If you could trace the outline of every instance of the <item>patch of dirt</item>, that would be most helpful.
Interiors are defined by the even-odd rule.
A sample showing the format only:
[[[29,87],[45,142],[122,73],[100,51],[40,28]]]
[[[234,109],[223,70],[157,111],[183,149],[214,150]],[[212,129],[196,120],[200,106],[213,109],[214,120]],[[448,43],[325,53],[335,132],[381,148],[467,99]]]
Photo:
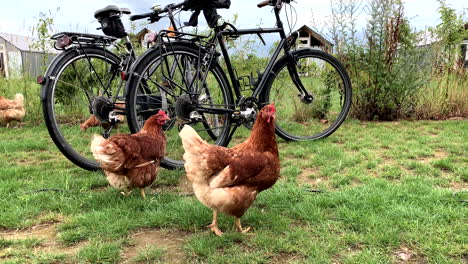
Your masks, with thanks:
[[[351,245],[343,251],[342,251],[333,257],[333,261],[331,263],[335,264],[339,264],[342,263],[341,259],[342,259],[346,256],[351,257],[357,255],[363,248],[363,246],[359,244],[353,244]],[[341,233],[340,235],[342,235]]]
[[[333,143],[341,145],[345,144],[345,140],[339,139],[337,139],[333,141]]]
[[[0,234],[4,239],[11,240],[20,240],[32,238],[45,239],[49,239],[54,237],[55,235],[55,225],[53,224],[40,224],[42,225],[37,225],[30,228],[20,230],[4,231],[0,232]]]
[[[348,255],[352,256],[357,254],[362,250],[363,246],[358,244],[350,246],[346,249],[347,253],[347,255]]]
[[[277,255],[269,259],[270,261],[270,263],[294,263],[298,261],[304,260],[304,256],[297,254],[281,252]]]
[[[16,160],[15,163],[16,165],[20,166],[37,165],[38,163],[37,159],[33,158],[21,158],[23,159]]]
[[[447,157],[448,155],[448,153],[442,150],[436,150],[433,154],[432,156],[426,156],[417,158],[417,160],[423,163],[429,163],[437,159],[441,159]]]
[[[183,196],[189,196],[194,195],[192,184],[185,175],[181,176],[180,176],[178,185],[166,184],[155,184],[149,189],[148,193],[152,195],[156,195],[161,192],[172,192],[177,193]]]
[[[178,189],[180,193],[185,194],[191,194],[193,193],[193,189],[192,184],[188,179],[186,175],[184,175],[179,178],[179,182]]]
[[[184,242],[187,238],[188,234],[179,230],[166,230],[145,228],[139,230],[132,235],[130,243],[131,246],[127,247],[123,250],[122,257],[125,260],[121,263],[132,263],[132,259],[139,255],[139,253],[150,247],[155,248],[160,248],[164,250],[163,257],[163,263],[186,263],[186,258],[182,249]]]
[[[43,224],[37,225],[26,229],[20,230],[0,231],[0,237],[7,240],[17,240],[34,239],[38,239],[41,241],[39,245],[33,247],[32,249],[34,253],[43,253],[62,254],[73,255],[78,252],[78,250],[82,248],[86,242],[79,243],[75,245],[68,247],[60,243],[57,239],[57,233],[56,229],[57,224]],[[10,250],[7,247],[6,251]]]
[[[164,184],[154,184],[149,188],[150,189],[146,188],[146,192],[147,194],[156,195],[159,193],[164,192],[178,192],[177,186],[176,185]]]
[[[317,186],[321,183],[326,183],[330,180],[329,179],[328,177],[323,177],[313,178],[310,176],[317,176],[319,172],[319,169],[305,168],[299,176],[298,174],[297,180],[299,183],[306,184],[313,186]]]
[[[444,158],[448,156],[448,152],[447,154],[445,151],[440,150],[436,151],[433,155],[435,159],[436,158],[439,159]]]
[[[419,256],[415,250],[409,249],[409,248],[405,246],[401,246],[400,249],[394,252],[396,263],[427,263],[427,261],[421,256]]]
[[[280,156],[280,161],[293,160],[299,159],[295,156],[293,155],[288,155],[286,156]]]
[[[451,182],[450,187],[452,189],[456,191],[468,191],[468,183],[464,182],[460,183],[461,182]]]

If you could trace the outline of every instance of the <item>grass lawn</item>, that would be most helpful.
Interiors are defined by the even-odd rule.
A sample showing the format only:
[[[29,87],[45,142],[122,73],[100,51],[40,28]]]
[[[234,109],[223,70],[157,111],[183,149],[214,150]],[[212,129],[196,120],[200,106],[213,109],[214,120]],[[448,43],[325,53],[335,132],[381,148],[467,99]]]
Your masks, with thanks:
[[[258,263],[468,263],[467,203],[468,197],[468,121],[367,123],[349,121],[325,141],[287,143],[279,139],[281,162],[281,178],[273,188],[261,193],[242,219],[243,226],[253,228],[248,234],[235,233],[233,217],[220,216],[220,228],[226,235],[218,238],[205,227],[211,222],[211,211],[202,205],[192,196],[183,171],[170,171],[162,169],[155,184],[147,190],[147,200],[142,200],[138,191],[126,198],[108,185],[102,173],[85,171],[75,166],[62,156],[50,139],[44,126],[26,126],[20,129],[0,127],[0,263]]]

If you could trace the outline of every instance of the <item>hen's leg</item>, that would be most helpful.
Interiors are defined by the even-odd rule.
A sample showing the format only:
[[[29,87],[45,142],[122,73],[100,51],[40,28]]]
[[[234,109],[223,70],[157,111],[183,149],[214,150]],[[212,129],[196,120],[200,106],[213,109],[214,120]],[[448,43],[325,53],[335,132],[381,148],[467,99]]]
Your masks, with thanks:
[[[240,222],[240,218],[238,217],[236,217],[235,224],[239,232],[243,233],[247,233],[251,228],[252,227],[249,227],[245,229],[243,229]]]
[[[141,188],[140,190],[142,198],[145,199],[146,199],[145,191],[144,188]]]
[[[222,236],[223,234],[224,233],[220,231],[217,226],[217,218],[218,212],[214,210],[213,211],[213,219],[212,224],[211,224],[206,227],[208,227],[218,236]]]

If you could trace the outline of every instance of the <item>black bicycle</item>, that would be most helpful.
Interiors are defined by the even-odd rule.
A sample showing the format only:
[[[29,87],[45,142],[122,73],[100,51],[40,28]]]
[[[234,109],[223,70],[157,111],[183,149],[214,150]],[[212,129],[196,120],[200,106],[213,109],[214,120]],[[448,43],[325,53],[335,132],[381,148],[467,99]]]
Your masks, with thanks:
[[[124,94],[125,84],[130,67],[136,59],[134,49],[121,20],[122,14],[131,14],[128,9],[111,5],[95,12],[95,16],[101,24],[102,30],[107,36],[72,32],[61,32],[51,37],[55,42],[55,48],[62,51],[50,64],[44,76],[38,76],[38,83],[42,85],[41,96],[44,119],[50,135],[59,150],[72,162],[82,168],[89,170],[96,170],[100,167],[93,157],[89,147],[93,134],[102,134],[107,138],[113,133],[131,133],[126,123],[126,110]],[[165,11],[171,22],[172,26],[176,26],[172,13],[167,8]],[[161,17],[156,17],[150,22],[157,22]]]
[[[184,124],[189,124],[195,128],[204,139],[213,144],[225,146],[230,142],[236,130],[234,142],[239,142],[249,134],[247,129],[240,133],[238,127],[250,128],[255,120],[257,111],[264,105],[274,101],[277,110],[276,133],[285,140],[312,140],[326,137],[335,132],[345,119],[350,108],[352,92],[350,79],[343,65],[334,57],[322,51],[309,48],[296,49],[296,43],[300,33],[294,32],[287,36],[280,18],[281,9],[291,0],[267,0],[260,3],[257,7],[272,6],[277,21],[275,28],[237,29],[231,24],[218,20],[214,26],[214,34],[207,36],[164,30],[159,33],[159,38],[163,40],[140,56],[133,65],[126,90],[126,98],[128,125],[133,133],[139,131],[146,119],[159,108],[168,112],[172,120],[166,125],[167,147],[167,155],[161,164],[168,168],[178,168],[183,166],[183,151],[177,130]],[[265,33],[277,33],[280,37],[279,43],[262,73],[256,78],[249,78],[249,82],[243,82],[244,77],[238,76],[232,65],[226,45],[226,40],[249,34],[256,34],[260,36]],[[139,19],[161,15],[160,11],[137,16]],[[186,9],[190,1],[171,6]],[[251,90],[251,96],[242,96],[242,90]],[[229,81],[225,73],[225,68],[228,72]],[[140,102],[153,102],[146,105]]]

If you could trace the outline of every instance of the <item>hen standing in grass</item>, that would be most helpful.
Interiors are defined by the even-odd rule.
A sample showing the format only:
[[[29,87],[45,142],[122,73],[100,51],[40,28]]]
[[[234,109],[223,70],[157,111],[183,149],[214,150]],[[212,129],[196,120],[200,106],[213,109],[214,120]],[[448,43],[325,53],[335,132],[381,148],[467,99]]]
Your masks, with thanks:
[[[24,100],[24,98],[22,94],[19,93],[15,95],[15,99],[14,100],[10,100],[1,96],[0,97],[0,122],[5,123],[6,123],[6,127],[9,127],[10,122],[15,121],[19,122],[20,123],[22,122],[25,115]]]
[[[169,118],[161,109],[158,113],[150,117],[139,132],[131,135],[125,134],[118,134],[113,136],[106,140],[101,135],[95,135],[91,145],[91,150],[95,158],[103,169],[111,186],[123,190],[123,194],[127,195],[129,190],[133,188],[139,188],[144,200],[145,196],[144,188],[152,184],[156,177],[160,161],[165,156],[166,138],[162,127]]]
[[[206,206],[213,210],[213,219],[212,224],[208,226],[217,235],[221,237],[222,233],[217,226],[217,216],[219,211],[236,217],[235,224],[239,232],[248,232],[250,228],[243,229],[240,222],[240,218],[253,203],[258,193],[273,186],[279,177],[280,165],[277,145],[275,135],[275,108],[272,104],[264,107],[259,113],[249,138],[244,142],[231,148],[222,147],[209,144],[200,137],[192,127],[186,125],[179,134],[181,138],[185,152],[183,157],[186,162],[185,167],[188,179],[192,182],[194,191],[198,199]]]

